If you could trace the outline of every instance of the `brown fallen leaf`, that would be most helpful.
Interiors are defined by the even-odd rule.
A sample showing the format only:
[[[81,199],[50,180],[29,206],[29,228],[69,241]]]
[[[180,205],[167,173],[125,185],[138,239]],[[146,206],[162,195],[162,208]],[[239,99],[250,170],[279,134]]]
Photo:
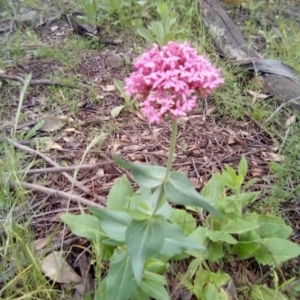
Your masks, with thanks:
[[[108,92],[115,91],[116,87],[115,89],[115,85],[105,85],[107,86],[103,86],[100,88],[104,91]]]
[[[252,97],[252,104],[255,104],[258,98],[259,99],[265,99],[271,97],[268,95],[259,93],[251,90],[247,90],[247,91]]]
[[[288,118],[285,124],[286,127],[290,126],[290,125],[295,123],[296,121],[296,117],[297,116],[293,115],[289,118]]]
[[[285,158],[284,156],[279,154],[268,152],[262,152],[262,155],[267,159],[265,160],[279,162],[284,160]]]
[[[62,283],[71,283],[73,282],[78,283],[82,281],[81,277],[77,274],[65,260],[65,253],[61,251],[59,252],[55,251],[46,256],[42,262],[42,270],[45,275],[55,282]]]
[[[52,141],[53,140],[48,140],[45,142],[45,146],[44,150],[47,151],[52,150],[56,150],[63,151],[64,150],[62,146],[57,143]]]
[[[56,131],[62,128],[66,125],[68,121],[63,117],[55,116],[48,116],[43,118],[44,123],[40,130],[47,132],[51,132]]]

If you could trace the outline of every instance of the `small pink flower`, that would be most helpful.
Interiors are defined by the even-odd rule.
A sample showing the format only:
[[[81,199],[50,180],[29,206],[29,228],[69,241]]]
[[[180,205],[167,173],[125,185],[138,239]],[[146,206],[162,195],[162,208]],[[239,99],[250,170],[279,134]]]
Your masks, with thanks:
[[[143,54],[140,58],[134,65],[135,70],[130,77],[125,79],[125,89],[128,94],[139,99],[143,99],[142,106],[142,111],[147,117],[150,123],[162,123],[167,115],[173,120],[181,116],[186,116],[186,113],[197,107],[197,97],[207,97],[216,88],[223,84],[224,82],[220,75],[220,70],[212,66],[208,59],[203,56],[198,55],[196,49],[192,48],[188,43],[179,44],[174,42],[170,42],[160,49],[156,43],[151,50]]]

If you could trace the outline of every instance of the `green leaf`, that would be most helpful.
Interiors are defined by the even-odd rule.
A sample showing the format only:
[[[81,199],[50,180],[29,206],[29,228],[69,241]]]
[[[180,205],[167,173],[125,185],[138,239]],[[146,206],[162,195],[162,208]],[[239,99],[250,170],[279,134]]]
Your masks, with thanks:
[[[251,179],[245,183],[243,187],[242,188],[243,192],[244,191],[255,184],[258,180],[259,182],[259,178],[253,178]],[[260,193],[259,191],[258,193]]]
[[[170,201],[176,204],[183,205],[199,206],[203,208],[209,212],[217,215],[221,215],[219,211],[205,198],[198,193],[193,186],[189,179],[182,173],[177,171],[172,171],[164,185],[165,192]]]
[[[126,230],[132,219],[131,218],[126,212],[121,211],[117,211],[102,209],[101,208],[89,207],[89,209],[93,215],[99,219],[101,227],[108,237],[112,239],[120,242],[124,242],[125,240],[125,234]]]
[[[145,28],[138,28],[137,31],[138,34],[146,40],[149,44],[153,44],[155,41],[153,36],[151,32],[151,31]]]
[[[226,170],[224,170],[223,169],[222,174],[215,174],[214,176],[218,178],[223,184],[223,185],[232,189],[233,189],[237,188],[236,179],[237,176],[233,168],[227,165],[226,166]]]
[[[135,164],[128,162],[125,161],[121,159],[118,156],[114,156],[116,163],[120,166],[133,172],[133,176],[135,180],[140,186],[148,188],[153,188],[158,186],[162,184],[165,180],[166,168],[161,166],[155,166],[144,164]]]
[[[118,106],[115,107],[111,110],[111,114],[112,118],[116,118],[121,112],[124,108],[125,106],[123,105]]]
[[[254,253],[256,251],[260,248],[260,244],[256,242],[239,242],[233,246],[231,250],[232,253],[236,254],[239,258],[244,259],[251,257]]]
[[[160,300],[170,300],[170,298],[164,286],[165,284],[166,286],[166,281],[164,277],[160,275],[147,271],[145,271],[144,277],[141,283],[140,287],[143,292],[148,295],[153,299]]]
[[[139,210],[127,209],[129,210],[126,210],[127,213],[132,219],[140,221],[144,220],[149,219],[149,215],[150,217],[151,213],[148,214],[143,212]]]
[[[238,202],[240,203],[241,207],[244,207],[255,201],[260,192],[248,192],[244,193],[240,193],[240,194],[236,196]]]
[[[207,244],[206,245],[206,250],[203,255],[204,259],[212,262],[216,262],[223,258],[224,256],[223,246],[221,242],[211,242]]]
[[[227,224],[222,228],[222,232],[226,233],[235,234],[239,234],[256,229],[260,226],[259,225],[254,223],[253,223],[238,219],[232,219],[234,220],[229,220]]]
[[[40,121],[26,134],[24,139],[27,140],[25,139],[29,139],[36,135],[37,131],[38,131],[44,126],[45,122],[45,120],[42,120]]]
[[[242,208],[240,203],[239,203],[236,195],[232,195],[225,198],[221,201],[219,202],[218,207],[221,212],[225,215],[226,215],[227,219],[231,219],[239,217],[243,216],[242,215]]]
[[[116,249],[114,254],[110,262],[110,267],[108,271],[106,284],[108,297],[105,299],[110,300],[128,300],[135,291],[137,286],[134,280],[132,266],[131,262],[130,257],[127,251],[125,250]]]
[[[107,208],[111,210],[121,210],[128,207],[129,205],[129,199],[134,193],[134,191],[126,175],[123,175],[122,177],[118,179],[110,190],[107,199]]]
[[[134,294],[132,295],[130,300],[150,300],[150,297],[146,294],[138,287]],[[98,298],[101,299],[103,298]],[[97,300],[99,299],[94,299]]]
[[[213,175],[206,185],[204,187],[201,193],[203,197],[204,197],[210,201],[213,205],[216,205],[225,198],[226,194],[225,192],[225,188],[223,184],[219,179],[219,178],[214,175]]]
[[[171,32],[172,31],[168,32],[168,33],[164,35],[163,41],[163,45],[165,45],[169,43],[167,42],[174,40],[175,38],[175,32]]]
[[[190,237],[185,236],[182,230],[179,226],[175,224],[171,224],[167,222],[163,222],[162,225],[164,233],[165,239],[162,249],[160,250],[160,254],[161,254],[170,258],[174,256],[182,253],[188,250],[202,250],[206,248],[199,242],[197,240]]]
[[[242,176],[244,179],[248,171],[248,164],[246,159],[243,155],[242,157],[239,164],[238,170],[238,174]]]
[[[278,265],[292,258],[296,257],[300,255],[300,247],[294,243],[284,239],[276,238],[267,238],[262,240],[262,245],[254,254],[254,255],[259,264],[274,266]]]
[[[90,240],[100,240],[106,237],[105,233],[101,229],[99,220],[95,217],[91,215],[86,214],[76,215],[68,214],[66,214],[61,216],[61,218],[68,226],[72,232],[74,234],[81,237],[86,238]]]
[[[233,238],[230,234],[222,232],[223,231],[208,231],[207,230],[206,235],[211,241],[216,242],[226,242],[228,244],[236,244],[237,242],[237,240]]]
[[[182,228],[185,235],[188,235],[192,233],[196,228],[196,221],[194,217],[185,210],[181,209],[173,209],[173,215],[171,219],[169,220],[173,223],[177,224]]]
[[[263,238],[276,238],[287,239],[292,233],[292,228],[284,223],[284,221],[280,218],[275,216],[267,215],[259,215],[258,218],[257,222],[259,226],[259,227],[256,231],[262,239]]]
[[[133,259],[132,262],[132,266],[136,282],[140,285],[145,262],[149,258],[154,255],[158,254],[162,247],[164,242],[164,233],[162,225],[155,219],[152,218],[144,221],[139,221],[133,220],[129,225],[126,231],[126,243],[130,254]]]
[[[204,269],[199,268],[194,281],[194,292],[198,299],[217,300],[227,300],[231,299],[225,292],[222,286],[227,285],[231,277],[227,274],[219,271],[215,273]]]
[[[161,22],[154,22],[152,21],[149,28],[156,37],[156,40],[157,42],[160,46],[164,46],[163,42],[164,36],[165,33],[162,25]]]
[[[149,258],[151,259],[148,259],[145,266],[145,270],[158,274],[164,274],[167,270],[167,268],[166,263],[159,259],[153,258]]]
[[[115,79],[114,80],[114,85],[116,86],[120,93],[121,94],[125,93],[124,84],[121,80]]]
[[[285,296],[285,295],[278,291],[274,290],[262,285],[258,285],[254,284],[251,289],[251,299],[256,300],[286,300],[290,299]]]

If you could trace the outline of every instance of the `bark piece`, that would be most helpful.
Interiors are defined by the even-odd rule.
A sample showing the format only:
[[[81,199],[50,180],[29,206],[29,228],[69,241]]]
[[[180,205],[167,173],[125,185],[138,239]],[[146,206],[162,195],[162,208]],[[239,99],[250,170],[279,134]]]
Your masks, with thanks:
[[[257,70],[257,64],[253,63],[257,60],[264,62],[264,60],[247,42],[237,27],[230,18],[227,13],[218,0],[199,0],[198,5],[198,11],[202,18],[204,23],[208,28],[209,32],[214,40],[216,48],[221,55],[230,60],[241,61],[240,65],[245,68],[254,72],[259,71],[259,75],[264,87],[269,93],[280,101],[288,104],[288,106],[299,111],[300,113],[300,83],[296,75],[288,76],[276,74],[276,64],[274,64],[274,72],[271,67],[269,70]],[[288,69],[292,70],[291,66],[286,66]],[[247,61],[249,62],[243,65],[243,62]],[[279,60],[277,66],[281,63]]]

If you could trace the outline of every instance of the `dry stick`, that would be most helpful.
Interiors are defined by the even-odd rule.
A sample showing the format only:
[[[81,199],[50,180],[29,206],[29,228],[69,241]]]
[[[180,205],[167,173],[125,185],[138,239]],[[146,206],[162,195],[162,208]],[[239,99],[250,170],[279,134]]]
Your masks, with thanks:
[[[114,161],[109,161],[105,162],[102,162],[94,164],[85,164],[78,166],[61,167],[43,168],[35,169],[31,169],[27,171],[23,170],[19,172],[21,173],[32,174],[45,173],[62,172],[69,171],[73,171],[77,169],[82,170],[91,170],[96,168],[101,167],[108,165],[114,164]]]
[[[93,202],[82,197],[77,195],[72,194],[46,187],[28,183],[24,182],[18,183],[15,182],[10,180],[9,183],[10,187],[15,188],[21,185],[21,186],[27,190],[33,190],[39,192],[57,197],[59,197],[66,200],[70,200],[79,203],[91,206],[94,206],[102,208],[104,207],[103,205]]]
[[[65,87],[74,88],[78,88],[78,86],[73,85],[60,82],[47,79],[34,79],[30,81],[30,85],[53,85]],[[2,79],[18,81],[24,84],[25,79],[23,77],[15,75],[1,74],[0,75],[0,79]]]
[[[17,148],[24,151],[35,154],[41,157],[50,164],[55,167],[58,168],[60,167],[57,163],[47,156],[36,150],[24,145],[22,145],[8,138],[5,138]],[[95,194],[90,191],[90,189],[83,185],[78,181],[67,173],[62,171],[62,175],[67,178],[67,179],[70,183],[74,183],[75,186],[87,194],[95,198],[102,203],[105,203],[105,198]]]

